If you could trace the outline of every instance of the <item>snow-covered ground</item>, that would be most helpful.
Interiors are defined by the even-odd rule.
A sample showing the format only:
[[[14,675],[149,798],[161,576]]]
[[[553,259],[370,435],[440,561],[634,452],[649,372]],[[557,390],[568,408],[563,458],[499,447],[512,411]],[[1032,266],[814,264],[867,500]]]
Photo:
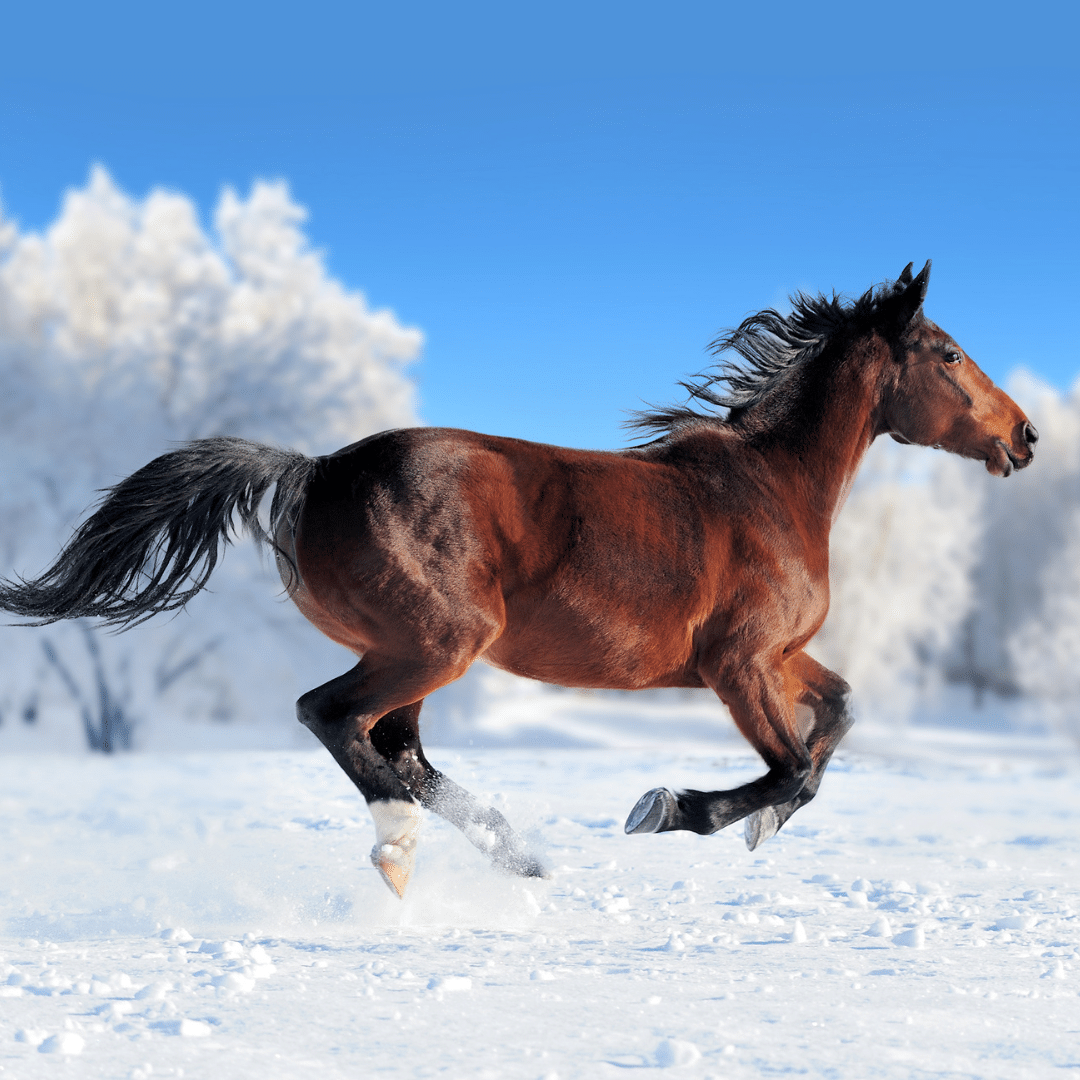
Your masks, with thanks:
[[[682,833],[627,838],[621,824],[634,801],[652,785],[728,787],[760,770],[737,742],[672,750],[461,749],[430,752],[439,767],[501,808],[552,866],[552,880],[525,882],[500,875],[450,826],[428,817],[410,892],[397,902],[367,860],[375,832],[360,800],[324,751],[82,757],[0,756],[0,1080],[52,1077],[352,1078],[375,1075],[515,1078],[677,1075],[735,1078],[789,1073],[835,1077],[1047,1077],[1080,1066],[1080,769],[1064,744],[907,730],[902,757],[876,756],[873,729],[832,767],[819,798],[757,852],[746,852],[739,828],[706,838]]]

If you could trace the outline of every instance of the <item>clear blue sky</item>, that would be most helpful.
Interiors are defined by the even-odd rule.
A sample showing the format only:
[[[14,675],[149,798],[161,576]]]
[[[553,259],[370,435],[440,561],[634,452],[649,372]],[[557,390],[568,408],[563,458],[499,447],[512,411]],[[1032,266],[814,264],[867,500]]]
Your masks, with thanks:
[[[718,330],[800,288],[854,293],[930,256],[935,263],[927,309],[999,380],[1021,364],[1064,389],[1080,371],[1075,335],[1078,291],[1078,18],[1075,5],[803,4],[637,3],[151,4],[8,5],[0,18],[0,188],[6,212],[26,228],[41,228],[55,217],[64,188],[84,184],[90,163],[101,162],[133,196],[160,185],[188,193],[208,216],[224,183],[245,192],[254,178],[285,178],[310,213],[309,232],[335,274],[428,335],[424,359],[415,369],[426,421],[578,445],[619,445],[623,410],[676,396],[675,381],[706,364],[705,346]]]

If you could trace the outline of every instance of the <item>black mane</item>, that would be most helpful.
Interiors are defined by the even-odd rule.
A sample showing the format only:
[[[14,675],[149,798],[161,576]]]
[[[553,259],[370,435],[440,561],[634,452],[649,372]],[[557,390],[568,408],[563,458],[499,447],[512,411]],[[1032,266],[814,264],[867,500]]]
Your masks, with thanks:
[[[746,318],[736,329],[719,335],[708,348],[715,357],[730,350],[738,354],[742,362],[724,358],[713,368],[678,384],[688,391],[691,401],[684,405],[670,405],[633,413],[625,426],[637,432],[662,436],[685,424],[701,422],[730,422],[740,413],[763,401],[827,348],[830,343],[872,323],[883,303],[905,288],[903,281],[888,282],[868,290],[853,301],[847,301],[838,294],[810,296],[800,292],[791,296],[792,312],[785,316],[770,307]],[[694,409],[690,402],[703,402],[709,409]]]

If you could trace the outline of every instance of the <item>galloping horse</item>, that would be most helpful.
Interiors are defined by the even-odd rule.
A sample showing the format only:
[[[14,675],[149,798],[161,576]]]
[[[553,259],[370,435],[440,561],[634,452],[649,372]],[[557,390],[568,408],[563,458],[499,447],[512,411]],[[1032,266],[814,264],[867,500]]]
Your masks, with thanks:
[[[238,517],[250,533],[273,546],[288,595],[316,628],[357,655],[355,668],[299,698],[296,711],[364,795],[377,827],[373,861],[399,896],[412,872],[421,805],[445,816],[500,867],[528,877],[546,873],[503,818],[431,766],[420,745],[419,716],[423,699],[481,659],[519,675],[567,686],[597,688],[710,687],[768,767],[763,777],[728,791],[652,790],[641,798],[625,823],[628,834],[686,829],[706,835],[742,819],[751,850],[774,833],[818,791],[824,769],[851,722],[848,684],[803,651],[825,619],[829,598],[829,533],[867,449],[880,434],[982,460],[992,474],[1004,476],[1031,463],[1038,434],[1022,412],[922,310],[931,265],[854,300],[796,295],[790,315],[761,311],[713,344],[742,357],[685,386],[700,407],[671,407],[638,416],[637,425],[656,440],[615,453],[572,450],[456,430],[413,428],[381,433],[315,459],[233,438],[203,439],[161,456],[114,487],[44,575],[32,582],[0,583],[0,607],[41,623],[88,615],[123,626],[182,606],[205,585]],[[259,523],[258,504],[274,485],[268,531]]]

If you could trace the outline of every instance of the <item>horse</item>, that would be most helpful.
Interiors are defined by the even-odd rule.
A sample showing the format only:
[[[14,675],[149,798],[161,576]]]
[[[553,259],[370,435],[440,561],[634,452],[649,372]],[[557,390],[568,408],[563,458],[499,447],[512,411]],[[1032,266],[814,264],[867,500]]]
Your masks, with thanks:
[[[651,789],[633,806],[624,829],[632,835],[684,830],[708,835],[741,820],[752,851],[816,795],[827,764],[852,722],[849,684],[804,651],[825,618],[829,603],[829,534],[868,447],[882,435],[980,460],[1002,478],[1031,463],[1038,434],[1025,414],[923,310],[930,261],[854,299],[795,294],[790,314],[761,310],[711,344],[729,357],[687,383],[687,404],[644,410],[632,423],[652,439],[616,452],[569,449],[459,430],[416,427],[386,431],[316,459],[228,436],[196,440],[163,455],[111,488],[47,571],[35,580],[0,581],[0,607],[37,623],[91,616],[122,628],[183,606],[204,587],[233,532],[242,529],[272,548],[287,596],[316,628],[357,656],[355,667],[298,699],[297,718],[318,737],[366,800],[377,829],[372,861],[394,893],[402,897],[412,874],[422,807],[449,819],[499,867],[522,876],[547,876],[545,868],[503,818],[431,765],[420,743],[419,718],[425,696],[459,677],[478,659],[524,677],[577,688],[710,688],[767,767],[763,776],[727,791]],[[266,527],[258,507],[273,487]]]

